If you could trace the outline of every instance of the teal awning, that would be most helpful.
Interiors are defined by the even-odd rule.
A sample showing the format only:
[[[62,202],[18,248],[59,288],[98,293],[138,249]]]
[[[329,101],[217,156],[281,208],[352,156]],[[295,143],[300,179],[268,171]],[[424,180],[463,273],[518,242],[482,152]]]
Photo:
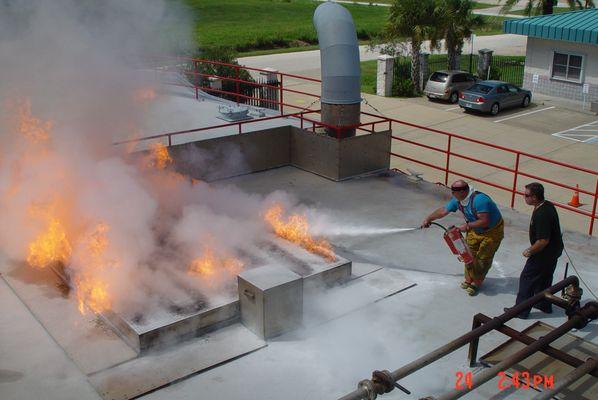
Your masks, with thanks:
[[[556,40],[598,45],[598,9],[587,9],[576,11],[519,19],[507,20],[503,22],[503,31],[506,33],[516,34],[545,39]]]

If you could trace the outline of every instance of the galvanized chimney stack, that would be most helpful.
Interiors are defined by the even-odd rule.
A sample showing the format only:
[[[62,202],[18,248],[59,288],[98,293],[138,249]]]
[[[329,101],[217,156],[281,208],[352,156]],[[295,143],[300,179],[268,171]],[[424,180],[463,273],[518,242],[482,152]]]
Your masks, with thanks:
[[[313,19],[314,25],[317,31],[321,57],[322,92],[321,97],[321,114],[322,122],[339,127],[356,125],[360,123],[360,105],[361,101],[360,84],[360,67],[359,50],[356,32],[352,17],[348,10],[336,3],[326,2],[317,7]],[[341,129],[340,137],[355,136],[355,129]],[[327,133],[332,136],[337,136],[339,132],[328,128]]]

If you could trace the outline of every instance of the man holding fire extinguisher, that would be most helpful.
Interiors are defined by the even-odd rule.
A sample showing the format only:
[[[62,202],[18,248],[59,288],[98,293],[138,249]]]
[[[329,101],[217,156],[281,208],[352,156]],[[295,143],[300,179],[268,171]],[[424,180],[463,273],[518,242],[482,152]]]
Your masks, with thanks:
[[[452,199],[444,206],[437,209],[425,218],[421,226],[428,228],[432,221],[445,217],[452,212],[461,211],[465,218],[465,223],[457,227],[462,232],[467,232],[465,240],[474,260],[465,264],[464,277],[461,287],[471,296],[476,295],[487,274],[491,267],[494,256],[504,236],[504,221],[498,208],[489,196],[472,188],[464,180],[457,180],[451,185]]]

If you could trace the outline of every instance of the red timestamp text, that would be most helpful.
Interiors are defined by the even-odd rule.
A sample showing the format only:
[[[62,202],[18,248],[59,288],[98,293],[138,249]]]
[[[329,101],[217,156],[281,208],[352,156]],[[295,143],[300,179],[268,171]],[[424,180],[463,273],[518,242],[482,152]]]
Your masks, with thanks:
[[[554,375],[545,375],[532,373],[528,371],[516,372],[508,376],[504,371],[500,371],[497,375],[498,379],[497,386],[499,390],[504,390],[512,387],[518,389],[549,389],[554,388]],[[473,389],[473,376],[472,372],[465,372],[458,371],[456,374],[455,389],[458,390]]]
[[[500,371],[497,375],[499,377],[498,386],[499,391],[512,387],[519,389],[550,389],[554,389],[554,375],[545,375],[532,373],[528,371],[515,372],[509,376],[504,371]]]

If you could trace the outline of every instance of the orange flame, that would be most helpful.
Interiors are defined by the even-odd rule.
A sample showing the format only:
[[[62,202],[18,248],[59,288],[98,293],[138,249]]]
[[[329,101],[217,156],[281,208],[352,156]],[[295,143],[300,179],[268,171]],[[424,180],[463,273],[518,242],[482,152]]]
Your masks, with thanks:
[[[172,165],[173,161],[168,151],[168,148],[161,143],[155,143],[150,146],[150,156],[147,162],[148,167],[160,169],[164,169],[169,166]]]
[[[61,262],[64,264],[71,257],[72,249],[63,226],[57,218],[51,218],[48,229],[34,241],[29,246],[29,254],[26,261],[32,266],[38,268],[43,268],[52,262]]]
[[[212,250],[212,249],[206,247],[203,252],[202,256],[193,260],[189,267],[189,273],[200,277],[211,287],[219,286],[225,282],[235,277],[243,270],[244,264],[239,260],[233,257],[223,256],[216,256]]]
[[[53,121],[47,121],[44,122],[38,118],[34,117],[31,112],[31,101],[27,99],[16,100],[16,105],[19,124],[18,129],[21,134],[34,143],[38,143],[47,142],[50,137],[50,132],[53,126]]]
[[[286,222],[282,220],[283,208],[280,204],[274,204],[265,214],[265,219],[273,228],[277,236],[297,244],[304,248],[310,252],[320,255],[329,261],[336,261],[336,256],[332,249],[331,245],[327,241],[322,239],[318,240],[313,239],[309,233],[309,226],[306,218],[297,214],[291,215]]]
[[[80,313],[84,315],[90,310],[96,313],[100,313],[112,308],[112,301],[107,283],[99,277],[100,273],[106,268],[117,264],[106,259],[104,253],[109,243],[106,235],[109,229],[106,224],[100,223],[88,237],[86,241],[81,260],[83,269],[75,272],[73,280]]]
[[[150,87],[146,88],[141,88],[136,90],[134,94],[134,97],[135,101],[139,102],[143,102],[152,100],[156,98],[156,92],[154,88]]]

